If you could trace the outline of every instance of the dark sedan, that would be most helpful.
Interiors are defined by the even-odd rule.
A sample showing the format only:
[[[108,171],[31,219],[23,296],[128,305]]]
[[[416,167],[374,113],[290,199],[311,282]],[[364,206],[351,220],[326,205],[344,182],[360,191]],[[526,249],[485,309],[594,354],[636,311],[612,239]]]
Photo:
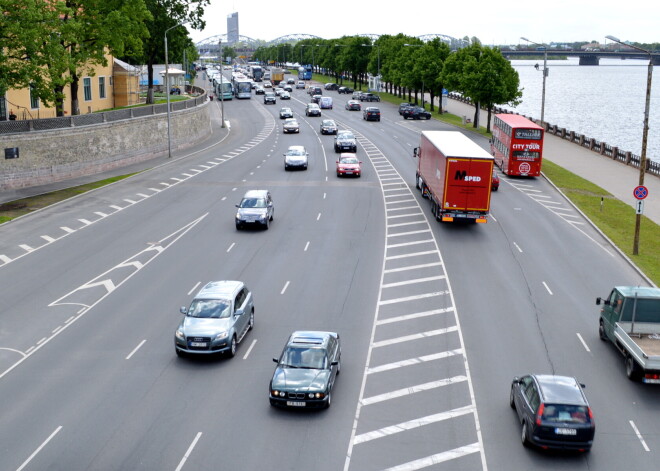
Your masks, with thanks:
[[[373,107],[367,107],[363,112],[363,119],[369,121],[380,121],[380,118],[381,114],[379,108]]]
[[[336,124],[334,120],[323,120],[320,126],[321,135],[322,134],[337,134],[338,129]]]
[[[339,87],[338,92],[340,94],[351,94],[354,92],[353,88],[349,87],[341,86],[343,87]]]
[[[338,132],[335,138],[334,149],[336,153],[343,152],[357,152],[357,141],[354,135],[350,131],[346,130],[341,130],[343,131]]]
[[[354,100],[349,100],[345,106],[345,109],[351,111],[361,111],[361,105],[358,101]]]
[[[272,358],[277,365],[270,382],[269,395],[270,405],[275,406],[298,408],[328,408],[331,404],[332,390],[336,377],[340,372],[341,351],[339,334],[332,332],[306,331],[297,331],[291,334],[282,352],[278,358]]]
[[[410,107],[402,110],[402,116],[406,119],[425,119],[427,120],[431,118],[431,113],[427,111],[421,107]]]

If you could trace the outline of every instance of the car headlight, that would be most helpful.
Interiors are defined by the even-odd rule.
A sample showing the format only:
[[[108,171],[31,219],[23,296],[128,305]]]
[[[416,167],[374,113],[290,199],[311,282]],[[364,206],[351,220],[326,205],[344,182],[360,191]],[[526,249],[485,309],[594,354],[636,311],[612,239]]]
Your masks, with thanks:
[[[274,397],[283,397],[287,394],[284,391],[272,390],[271,393]]]
[[[241,219],[241,215],[240,212],[237,212],[235,218],[237,219]]]
[[[178,329],[177,329],[175,333],[175,335],[178,339],[183,340],[185,340],[185,336],[182,330]]]
[[[228,331],[224,331],[220,332],[216,335],[215,340],[220,340],[226,338],[228,335]]]
[[[308,398],[311,399],[323,399],[325,396],[325,394],[320,392],[315,392],[317,393],[311,392],[309,393],[308,394]]]

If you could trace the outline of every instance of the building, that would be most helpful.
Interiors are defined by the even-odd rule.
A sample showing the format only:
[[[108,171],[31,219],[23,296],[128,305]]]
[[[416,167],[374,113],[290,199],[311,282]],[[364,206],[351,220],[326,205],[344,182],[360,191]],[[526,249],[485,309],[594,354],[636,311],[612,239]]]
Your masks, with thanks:
[[[239,40],[239,33],[238,12],[234,12],[227,16],[227,43],[230,45],[236,44]]]

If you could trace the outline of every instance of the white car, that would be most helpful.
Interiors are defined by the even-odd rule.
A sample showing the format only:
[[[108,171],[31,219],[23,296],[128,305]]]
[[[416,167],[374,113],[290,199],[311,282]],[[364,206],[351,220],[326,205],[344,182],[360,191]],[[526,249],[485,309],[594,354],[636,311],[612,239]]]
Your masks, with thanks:
[[[280,93],[280,99],[284,100],[287,99],[291,99],[291,97],[290,93],[284,90]]]
[[[308,154],[304,146],[290,146],[287,151],[284,155],[284,167],[286,171],[293,168],[301,168],[306,171],[308,167]]]
[[[296,84],[296,89],[305,89],[305,82],[301,80],[299,80]]]

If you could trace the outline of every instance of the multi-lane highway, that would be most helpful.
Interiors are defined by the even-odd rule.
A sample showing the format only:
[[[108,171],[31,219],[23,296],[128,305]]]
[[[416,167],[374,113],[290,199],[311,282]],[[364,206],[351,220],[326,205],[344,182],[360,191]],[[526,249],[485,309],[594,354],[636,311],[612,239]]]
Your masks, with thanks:
[[[320,118],[305,118],[304,107],[310,97],[302,90],[294,90],[292,101],[265,106],[261,97],[224,103],[231,129],[196,153],[0,227],[0,470],[98,470],[171,469],[402,470],[655,469],[660,459],[659,389],[628,381],[618,352],[598,339],[596,298],[616,284],[645,284],[643,278],[544,180],[504,179],[493,197],[490,223],[472,226],[440,224],[431,218],[428,204],[415,189],[413,151],[422,129],[450,129],[435,121],[403,121],[394,106],[381,103],[382,121],[365,122],[361,113],[343,110],[347,99],[333,92],[335,107],[322,113],[357,133],[364,175],[358,179],[337,179],[332,136],[319,135]],[[584,384],[596,418],[596,438],[591,453],[565,456],[522,448],[518,422],[507,401],[511,377],[531,372],[574,375]],[[221,279],[245,280],[255,299],[255,328],[242,340],[235,358],[177,358],[172,340],[183,307],[204,282]],[[277,357],[289,333],[297,328],[339,331],[342,341],[342,372],[336,382],[331,409],[315,412],[278,410],[269,405],[267,387]],[[275,218],[268,231],[235,231],[235,205],[247,189],[270,189],[275,202]],[[305,145],[311,157],[308,171],[284,172],[282,155],[289,145]],[[290,106],[301,123],[301,134],[282,135],[279,107]],[[219,126],[220,106],[212,101],[214,126]]]

